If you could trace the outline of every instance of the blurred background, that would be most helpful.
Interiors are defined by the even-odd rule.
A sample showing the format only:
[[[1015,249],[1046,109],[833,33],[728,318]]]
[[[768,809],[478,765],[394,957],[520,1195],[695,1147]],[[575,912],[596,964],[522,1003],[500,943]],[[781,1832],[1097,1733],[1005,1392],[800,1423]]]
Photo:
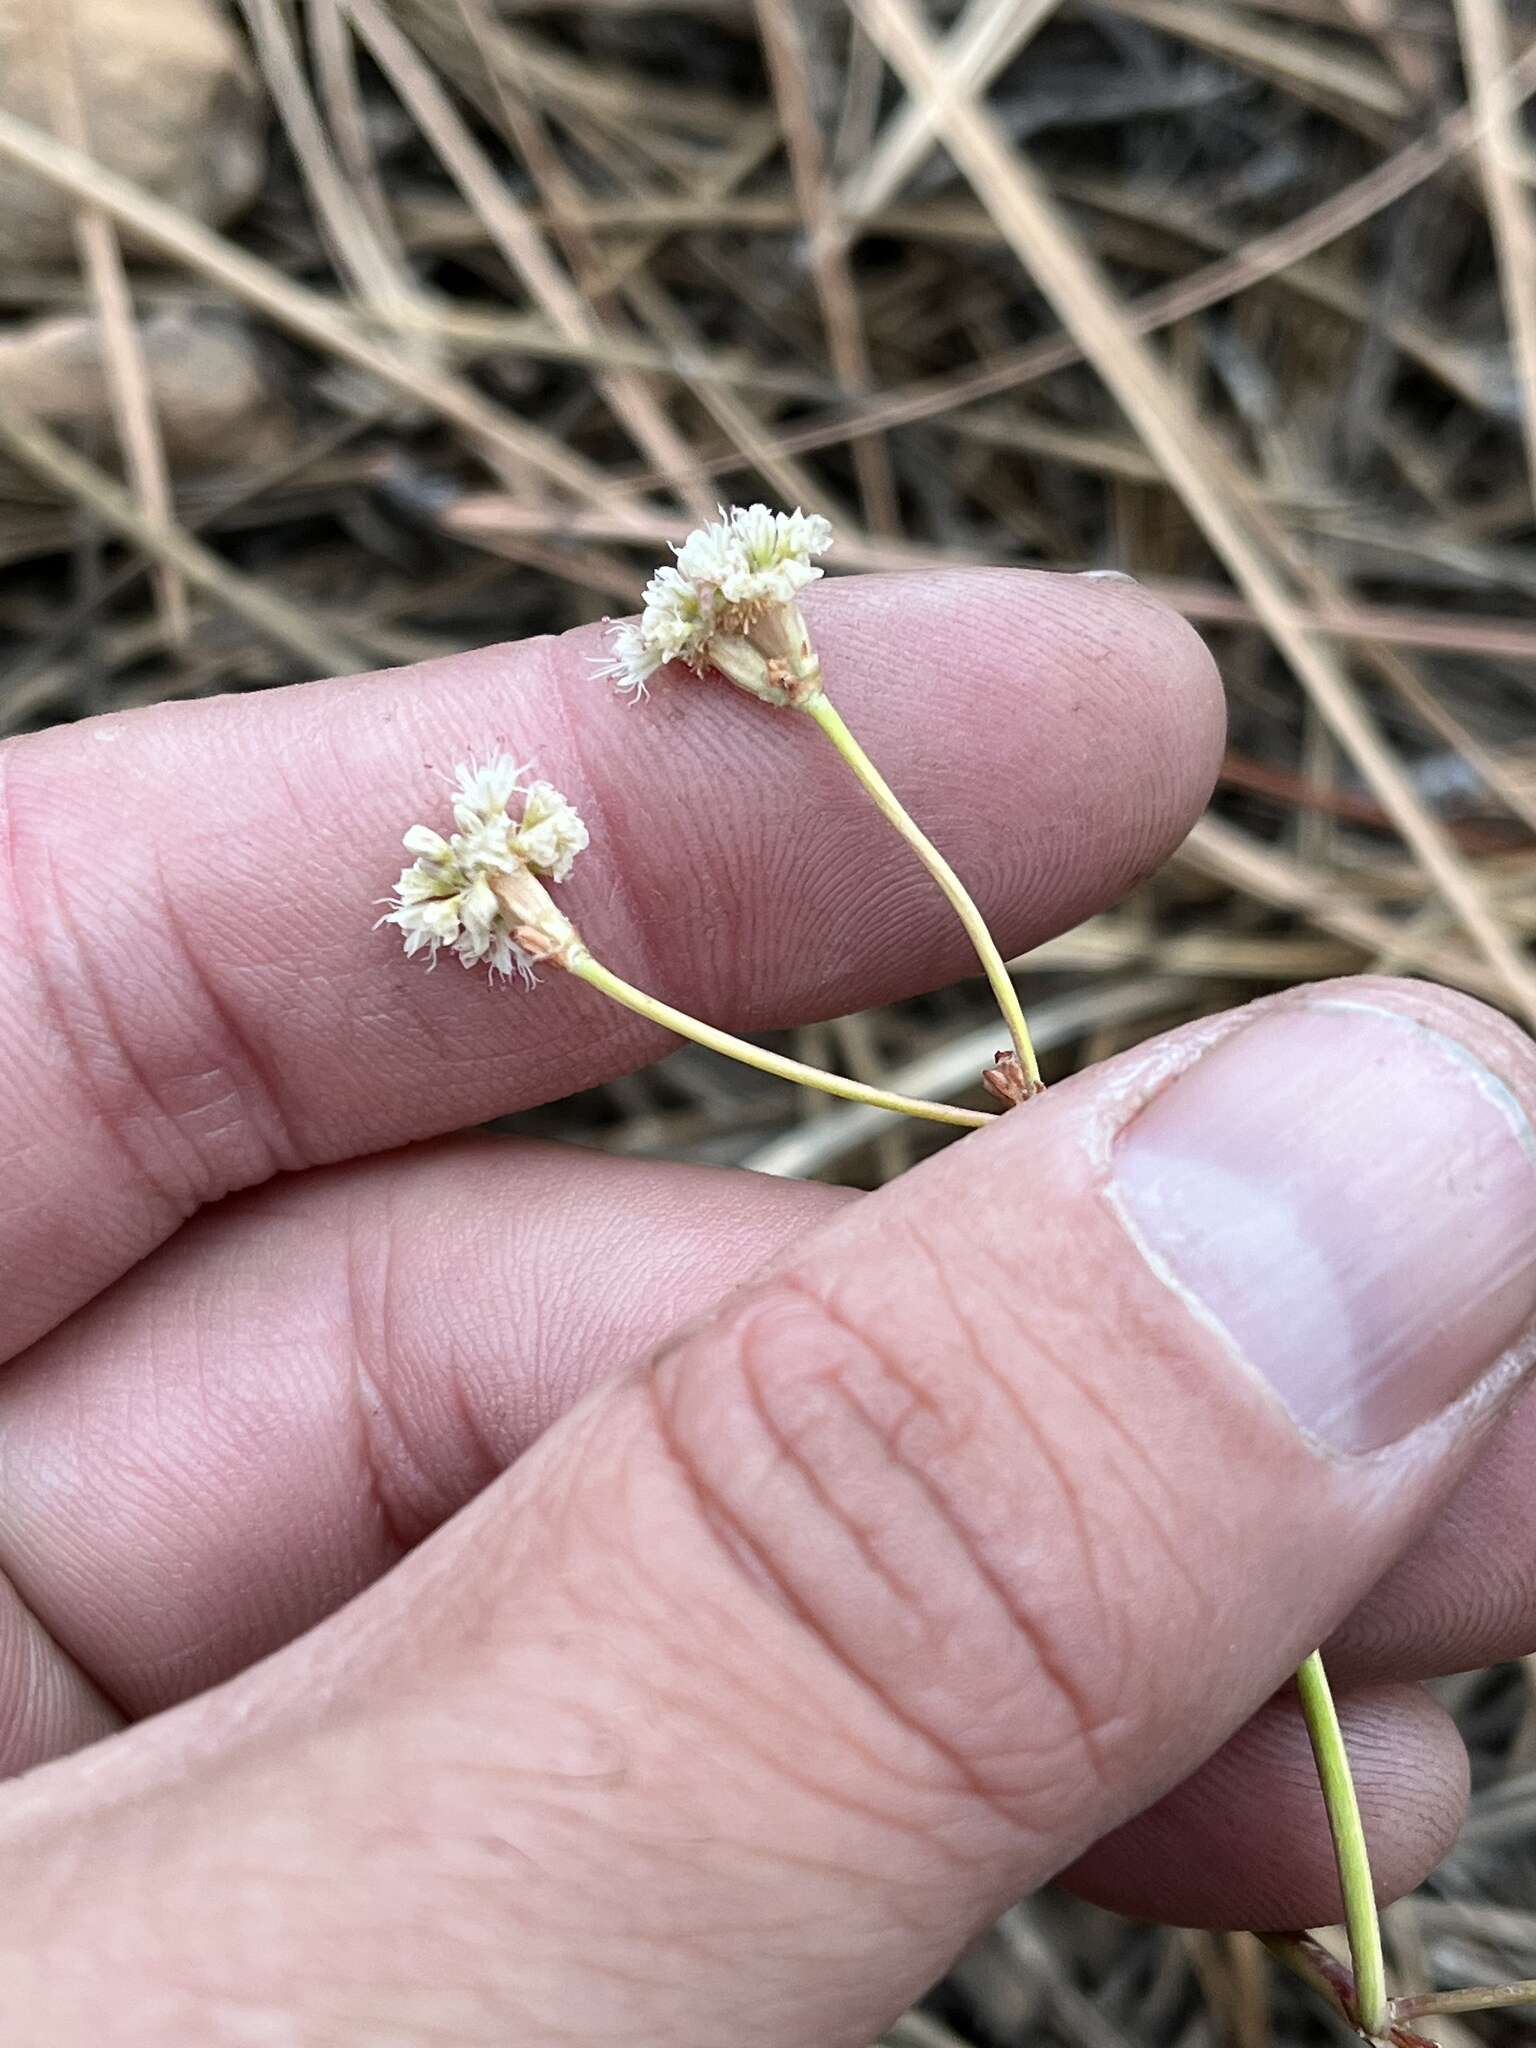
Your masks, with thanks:
[[[1041,948],[1018,972],[1050,1077],[1174,1023],[1306,979],[1376,967],[1444,979],[1536,1024],[1536,149],[1525,107],[1536,86],[1536,9],[1525,0],[671,0],[0,0],[0,735],[166,698],[244,690],[420,658],[633,609],[648,567],[720,498],[806,505],[835,517],[837,571],[967,561],[1132,572],[1201,626],[1227,677],[1232,736],[1215,805],[1172,865],[1118,909]],[[1249,1939],[1136,1927],[1049,1895],[1015,1912],[889,2037],[909,2048],[1047,2040],[1089,2047],[1323,2039],[1336,2024]],[[1450,1985],[1536,1975],[1536,1686],[1508,1666],[1444,1684],[1474,1752],[1473,1818],[1455,1855],[1387,1924],[1401,1981]],[[636,1155],[693,1158],[876,1186],[943,1138],[792,1092],[690,1048],[643,1074],[518,1120],[518,1126]],[[963,1094],[998,1039],[985,987],[974,985],[783,1036],[786,1051],[915,1092]],[[1519,2012],[1431,2024],[1448,2048],[1536,2038]]]

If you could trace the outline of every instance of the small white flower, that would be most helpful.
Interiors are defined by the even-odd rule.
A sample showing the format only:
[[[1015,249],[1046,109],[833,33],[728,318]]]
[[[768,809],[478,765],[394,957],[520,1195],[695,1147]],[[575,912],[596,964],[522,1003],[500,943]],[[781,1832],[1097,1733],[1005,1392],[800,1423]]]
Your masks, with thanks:
[[[586,828],[573,806],[546,781],[524,788],[517,762],[505,754],[480,768],[471,763],[457,769],[452,807],[457,830],[447,838],[425,825],[412,826],[402,841],[413,862],[401,872],[391,907],[380,922],[399,928],[407,957],[428,950],[434,964],[439,948],[449,947],[466,967],[486,964],[492,974],[519,975],[530,985],[534,979],[532,959],[514,936],[545,919],[560,942],[570,928],[534,877],[541,874],[561,882],[569,876],[576,855],[590,843]],[[505,905],[510,894],[520,905],[515,919]],[[523,798],[514,822],[514,799]]]
[[[719,586],[721,597],[731,606],[752,607],[793,602],[799,591],[824,574],[812,561],[833,544],[831,523],[819,514],[772,512],[762,504],[734,510],[728,517],[733,546],[731,563]]]
[[[833,544],[831,523],[817,514],[775,512],[761,503],[720,511],[720,518],[692,532],[676,551],[676,565],[659,568],[645,588],[641,620],[612,627],[611,655],[597,669],[621,690],[644,696],[650,675],[669,661],[681,660],[696,671],[714,669],[750,693],[774,703],[803,702],[819,673],[797,602],[799,593],[823,574],[813,559]]]
[[[641,632],[648,645],[656,650],[662,661],[689,657],[699,650],[713,627],[713,608],[709,586],[697,583],[677,568],[665,565],[657,570],[644,590]]]
[[[454,816],[461,832],[467,833],[504,820],[513,796],[521,791],[521,777],[524,772],[511,756],[503,754],[481,768],[471,764],[460,765],[455,772],[456,792],[452,800]]]
[[[647,696],[649,679],[667,658],[647,642],[642,626],[634,621],[622,621],[610,627],[610,654],[593,660],[592,666],[596,678],[611,681],[619,692],[632,694],[637,701]]]
[[[719,587],[739,564],[739,546],[730,515],[721,507],[721,519],[692,532],[680,547],[675,550],[678,572],[697,586]]]
[[[547,782],[537,781],[528,790],[520,824],[510,843],[512,851],[536,872],[560,884],[568,878],[576,856],[590,844],[588,829],[572,805]]]

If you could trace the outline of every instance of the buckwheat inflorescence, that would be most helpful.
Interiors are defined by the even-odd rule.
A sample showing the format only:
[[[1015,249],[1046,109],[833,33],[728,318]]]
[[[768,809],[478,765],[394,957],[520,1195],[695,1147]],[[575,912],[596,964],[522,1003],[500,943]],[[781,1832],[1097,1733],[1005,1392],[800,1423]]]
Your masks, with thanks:
[[[589,842],[587,829],[572,804],[547,782],[522,783],[525,771],[506,754],[481,767],[466,765],[457,769],[452,808],[455,830],[447,837],[424,824],[411,827],[402,842],[414,859],[400,874],[391,908],[381,921],[399,928],[407,956],[450,948],[466,968],[484,964],[493,973],[534,981],[533,962],[552,945],[564,944],[570,928],[538,878],[562,883]]]
[[[799,593],[823,574],[814,560],[833,544],[832,527],[822,515],[779,512],[759,504],[722,510],[719,520],[693,532],[675,551],[676,563],[659,568],[645,588],[641,618],[612,628],[611,653],[597,671],[623,691],[643,696],[651,675],[674,659],[701,673],[714,671],[748,692],[776,705],[799,702],[819,686],[819,670],[798,601]]]

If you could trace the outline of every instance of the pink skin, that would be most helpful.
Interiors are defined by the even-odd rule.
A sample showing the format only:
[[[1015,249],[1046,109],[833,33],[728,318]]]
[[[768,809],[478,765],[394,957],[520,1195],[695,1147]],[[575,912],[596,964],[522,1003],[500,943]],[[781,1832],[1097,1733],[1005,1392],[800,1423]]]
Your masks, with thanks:
[[[642,711],[591,680],[596,630],[337,684],[107,717],[0,749],[7,883],[0,1015],[29,1058],[8,1068],[0,1108],[10,1179],[24,1167],[27,1202],[7,1217],[0,1246],[12,1284],[0,1309],[0,1348],[14,1352],[124,1272],[202,1203],[289,1171],[407,1144],[558,1096],[643,1063],[665,1048],[665,1034],[557,979],[529,1003],[462,973],[409,971],[372,921],[401,864],[404,827],[444,819],[454,762],[510,750],[560,786],[592,825],[600,851],[581,862],[560,901],[626,976],[728,1028],[770,1028],[945,983],[973,965],[966,939],[824,742],[713,683],[662,682]],[[1105,905],[1164,859],[1204,801],[1219,753],[1222,713],[1206,655],[1174,617],[1137,591],[1041,576],[949,572],[819,589],[814,616],[826,667],[867,745],[958,861],[1007,948],[1031,943]]]
[[[860,1328],[893,1292],[879,1235],[859,1249],[860,1202],[829,1190],[472,1141],[433,1142],[473,1121],[624,1071],[654,1054],[658,1038],[587,991],[553,981],[530,999],[406,965],[368,914],[398,865],[401,827],[442,812],[442,777],[465,751],[525,753],[589,815],[597,841],[562,900],[621,971],[735,1029],[762,1029],[943,983],[969,964],[941,903],[808,730],[707,684],[663,680],[645,711],[616,704],[585,678],[590,634],[347,683],[113,718],[0,748],[15,943],[0,958],[0,1031],[26,1049],[0,1102],[1,1184],[26,1195],[0,1215],[0,1327],[0,1764],[15,1771],[181,1700],[191,1707],[41,1776],[14,1811],[0,1801],[0,1877],[15,1838],[47,1869],[54,1830],[87,1826],[102,1885],[119,1866],[155,1903],[160,1865],[126,1820],[100,1817],[114,1785],[191,1857],[255,1801],[293,1822],[271,1849],[286,1882],[344,1896],[349,1878],[302,1829],[313,1777],[348,1757],[363,1809],[400,1763],[391,1737],[349,1751],[344,1701],[360,1670],[398,1728],[440,1682],[448,1726],[483,1686],[450,1622],[486,1603],[484,1558],[509,1559],[561,1643],[560,1601],[618,1583],[643,1552],[634,1611],[653,1605],[678,1503],[631,1451],[631,1364],[766,1268],[853,1292]],[[997,572],[867,580],[818,590],[810,611],[839,703],[1015,949],[1106,905],[1168,853],[1200,809],[1220,751],[1221,706],[1204,653],[1178,623],[1133,588]],[[1403,1681],[1536,1644],[1528,1472],[1536,1410],[1523,1403],[1436,1520],[1427,1483],[1383,1531],[1352,1528],[1358,1575],[1330,1607],[1271,1620],[1253,1706],[1319,1627],[1339,1621],[1364,1800],[1384,1890],[1414,1883],[1454,1830],[1465,1770],[1453,1733]],[[1294,1715],[1282,1701],[1242,1733],[1168,1706],[1180,1732],[1139,1724],[1113,1800],[1079,1785],[1074,1807],[1098,1818],[1075,1882],[1127,1909],[1213,1925],[1323,1919],[1335,1903]],[[838,1854],[890,1856],[882,1829],[935,1825],[977,1876],[934,1906],[917,1865],[900,1877],[935,1963],[1011,1885],[1046,1874],[1013,1846],[1020,1786],[1010,1778],[985,1824],[927,1783],[909,1813],[853,1822]],[[1045,1121],[996,1133],[994,1206],[1033,1175],[1030,1215],[1060,1205],[1062,1288],[1077,1302],[1103,1299],[1123,1252],[1075,1211],[1070,1145]],[[739,1310],[673,1345],[671,1428],[730,1520],[755,1514],[757,1497],[730,1498],[753,1453],[711,1466],[740,1417],[708,1406],[719,1375],[686,1364]],[[893,1977],[854,1957],[839,2001],[740,2039],[869,2038]],[[1220,1443],[1234,1475],[1185,1535],[1185,1557],[1222,1579],[1221,1501],[1239,1516],[1247,1423]],[[500,1693],[573,1713],[544,1651],[509,1652]],[[912,1185],[933,1229],[963,1207],[974,1242],[982,1194],[958,1196],[947,1154]],[[837,1681],[814,1667],[774,1722],[857,1716]],[[1452,1031],[1519,1063],[1502,1029],[1447,998],[1382,997],[1443,1008]],[[547,1816],[515,1842],[545,1876],[573,1851],[567,1821]],[[585,1553],[590,1522],[628,1488],[647,1514]],[[698,1583],[729,1698],[736,1655],[708,1573]],[[1031,1795],[1028,1827],[1050,1835],[1054,1869],[1087,1845]],[[858,1738],[909,1782],[916,1765],[884,1722]],[[889,1306],[945,1346],[926,1283]],[[698,1707],[680,1666],[647,1697],[675,1700],[681,1743]],[[1016,1650],[983,1633],[977,1658],[1011,1695]],[[495,2015],[538,2007],[537,1984],[486,1990]],[[484,1489],[482,1505],[399,1570],[398,1559]],[[223,1693],[198,1696],[311,1630],[315,1634]],[[441,1747],[430,1717],[409,1736],[414,1771]],[[367,1631],[383,1594],[410,1618],[405,1662],[399,1621]],[[642,1843],[675,1822],[651,1810],[624,1820]],[[698,1902],[660,1884],[654,1910],[697,1915]],[[815,1603],[827,1589],[781,1546],[772,1576],[803,1570]],[[1350,1616],[1354,1596],[1397,1555],[1385,1588]],[[387,1573],[379,1592],[317,1630],[331,1611]],[[868,1906],[869,1957],[887,1940],[881,1908]],[[838,1608],[816,1623],[843,1644],[853,1624]],[[1293,1560],[1315,1529],[1276,1530]],[[902,1697],[911,1674],[889,1670],[875,1689]],[[91,1939],[91,1886],[69,1894]],[[162,1946],[177,1908],[148,1913]]]

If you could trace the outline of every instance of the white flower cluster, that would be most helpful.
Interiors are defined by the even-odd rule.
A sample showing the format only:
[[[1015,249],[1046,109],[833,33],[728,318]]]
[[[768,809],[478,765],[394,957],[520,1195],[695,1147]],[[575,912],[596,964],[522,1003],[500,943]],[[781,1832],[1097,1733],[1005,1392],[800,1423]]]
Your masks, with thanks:
[[[414,859],[401,873],[391,908],[381,922],[400,928],[407,957],[427,949],[434,963],[439,947],[451,948],[466,968],[486,962],[492,972],[534,980],[530,957],[517,943],[513,932],[537,917],[541,901],[559,918],[534,875],[562,883],[570,874],[575,857],[590,843],[587,828],[571,804],[547,782],[521,783],[522,769],[505,754],[483,767],[460,766],[451,805],[456,829],[448,838],[426,826],[412,826],[402,842]],[[526,907],[516,922],[504,904],[508,880],[515,880]],[[521,812],[514,824],[511,807],[521,797]]]
[[[813,561],[833,544],[833,528],[822,515],[778,512],[759,504],[722,510],[719,520],[693,532],[675,552],[677,565],[660,567],[646,586],[640,621],[621,623],[612,629],[612,655],[598,669],[621,690],[644,695],[649,676],[669,661],[680,660],[696,670],[717,668],[743,687],[778,702],[789,701],[772,674],[742,650],[757,649],[767,661],[779,660],[805,638],[796,603],[801,590],[824,573]]]

